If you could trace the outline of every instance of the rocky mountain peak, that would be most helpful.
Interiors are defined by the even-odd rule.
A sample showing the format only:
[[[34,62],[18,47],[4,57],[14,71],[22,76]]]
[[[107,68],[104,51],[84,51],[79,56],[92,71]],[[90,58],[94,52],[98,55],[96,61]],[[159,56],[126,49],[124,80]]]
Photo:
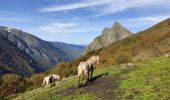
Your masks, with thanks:
[[[119,22],[115,21],[113,25],[113,27],[118,26],[122,26]]]
[[[93,50],[97,50],[101,48],[105,47],[111,44],[112,43],[127,37],[133,34],[129,31],[129,30],[122,26],[119,22],[115,21],[115,22],[111,28],[104,28],[102,35],[101,35],[97,37],[96,38],[93,42],[89,44],[89,45],[86,49],[84,53],[85,55],[88,51],[89,52]]]

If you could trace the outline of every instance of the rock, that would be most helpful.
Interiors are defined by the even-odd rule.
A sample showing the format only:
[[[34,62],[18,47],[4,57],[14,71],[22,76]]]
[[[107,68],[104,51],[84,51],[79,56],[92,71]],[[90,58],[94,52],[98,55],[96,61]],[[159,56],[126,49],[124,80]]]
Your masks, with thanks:
[[[97,50],[101,48],[105,47],[111,44],[112,43],[125,38],[132,35],[132,33],[117,22],[115,22],[113,26],[109,29],[110,28],[105,28],[103,31],[102,35],[101,35],[97,37],[96,38],[93,42],[89,44],[89,46],[85,49],[84,54],[85,54],[93,50]]]

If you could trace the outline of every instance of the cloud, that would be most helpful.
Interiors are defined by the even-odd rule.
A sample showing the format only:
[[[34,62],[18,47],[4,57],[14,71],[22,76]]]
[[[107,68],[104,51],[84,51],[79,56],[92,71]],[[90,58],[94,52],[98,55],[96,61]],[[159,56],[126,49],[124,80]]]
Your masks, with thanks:
[[[76,33],[81,32],[79,33],[84,32],[89,32],[98,30],[94,28],[89,28],[83,27],[75,23],[62,23],[54,22],[43,26],[39,26],[38,29],[39,30],[42,32],[51,33]]]
[[[119,20],[119,22],[120,22],[124,25],[129,29],[131,29],[131,31],[135,33],[141,31],[142,31],[149,28],[150,27],[164,20],[165,20],[170,17],[170,15],[156,15],[158,16],[154,15],[156,16],[145,16],[136,18],[126,19]]]
[[[169,16],[167,15],[158,15],[156,16],[148,16],[136,18],[130,19],[122,20],[122,22],[150,22],[157,23],[162,21],[170,17],[170,14]]]
[[[139,8],[148,6],[150,7],[155,6],[168,5],[169,5],[170,1],[168,0],[84,0],[84,2],[74,3],[59,5],[53,6],[42,8],[39,10],[42,12],[51,12],[66,11],[78,9],[87,8],[89,9],[92,8],[94,9],[89,11],[92,11],[96,14],[90,17],[93,18],[94,18],[102,16],[109,14],[120,12],[124,11],[131,8]],[[89,16],[87,19],[90,18]]]
[[[32,17],[32,16],[19,13],[11,12],[5,11],[1,11],[0,9],[0,13],[2,14],[0,17],[0,21],[4,21],[17,22],[29,22],[32,21],[28,19],[28,17]],[[26,17],[27,17],[27,18],[26,19]]]
[[[17,13],[4,11],[0,11],[0,13],[2,13],[12,15],[17,15],[28,16],[28,15]]]
[[[0,21],[4,21],[17,22],[29,22],[31,20],[20,18],[11,18],[5,17],[7,18],[1,17],[0,16]]]
[[[116,1],[114,0],[86,0],[88,1],[78,3],[74,3],[58,6],[60,5],[53,6],[42,8],[38,11],[45,12],[51,12],[62,11],[73,10],[83,8],[94,6],[101,5],[109,3],[113,1]]]

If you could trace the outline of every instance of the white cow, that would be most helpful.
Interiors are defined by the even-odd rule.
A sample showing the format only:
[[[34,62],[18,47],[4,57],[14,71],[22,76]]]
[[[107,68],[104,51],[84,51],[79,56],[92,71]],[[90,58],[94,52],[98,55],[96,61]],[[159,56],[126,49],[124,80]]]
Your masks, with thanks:
[[[95,56],[94,54],[91,58],[87,59],[87,62],[89,67],[90,79],[92,78],[93,72],[97,65],[98,63],[99,65],[99,56],[97,55]],[[90,72],[91,72],[91,73],[90,74]]]
[[[85,62],[80,62],[78,66],[78,72],[79,84],[80,86],[81,77],[82,79],[86,78],[87,81],[86,82],[90,81],[89,80],[89,76],[90,74],[90,78],[91,80],[92,76],[94,70],[96,66],[99,62],[99,56],[97,55],[98,56],[93,56],[90,58]],[[91,71],[91,75],[90,73]]]
[[[53,74],[44,78],[42,86],[43,88],[48,86],[49,83],[51,83],[51,87],[54,85],[56,80],[60,80],[60,76],[55,74]]]
[[[78,85],[80,85],[81,77],[83,81],[84,77],[85,78],[87,79],[86,83],[88,81],[89,75],[89,67],[87,62],[80,62],[78,66],[78,75],[79,81]]]

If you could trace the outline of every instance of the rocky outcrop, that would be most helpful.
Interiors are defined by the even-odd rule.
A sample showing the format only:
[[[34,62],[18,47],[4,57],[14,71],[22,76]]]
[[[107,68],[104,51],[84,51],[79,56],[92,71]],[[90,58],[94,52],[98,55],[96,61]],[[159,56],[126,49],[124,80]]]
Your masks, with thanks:
[[[128,30],[122,26],[122,25],[117,22],[115,22],[113,26],[110,28],[105,28],[103,31],[102,35],[101,35],[97,37],[96,38],[93,42],[89,44],[89,45],[85,50],[84,54],[85,54],[91,51],[100,49],[101,48],[105,47],[111,44],[112,43],[127,37],[133,34]]]

